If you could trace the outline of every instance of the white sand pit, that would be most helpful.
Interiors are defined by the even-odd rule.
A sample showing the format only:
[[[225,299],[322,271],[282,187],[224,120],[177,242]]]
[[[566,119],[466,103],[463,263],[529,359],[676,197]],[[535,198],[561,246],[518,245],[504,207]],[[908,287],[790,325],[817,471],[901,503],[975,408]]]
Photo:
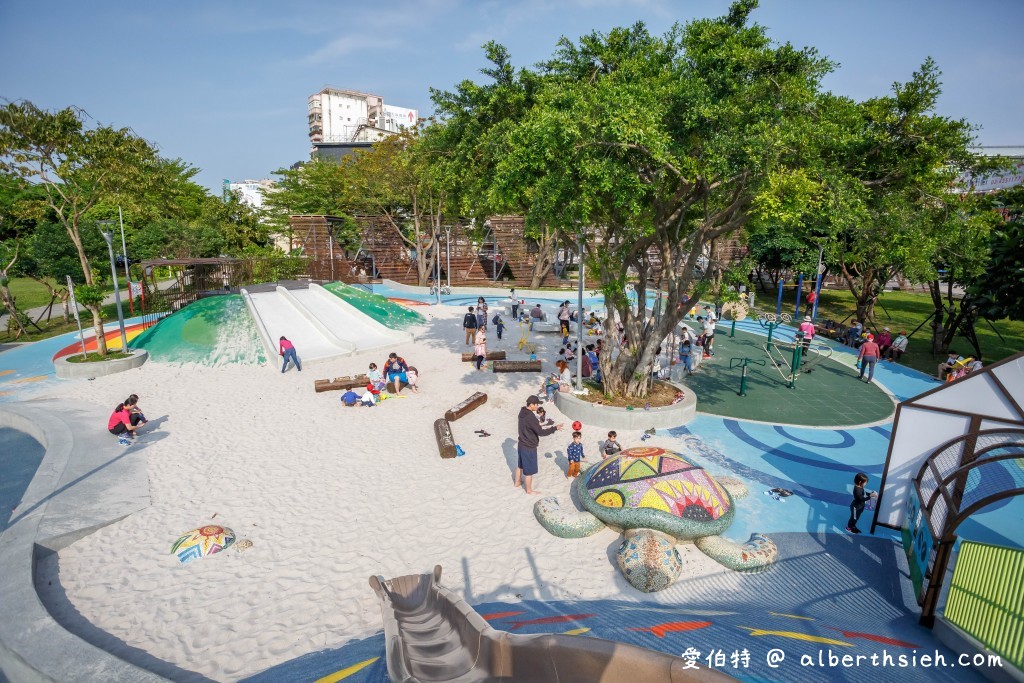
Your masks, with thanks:
[[[138,370],[85,382],[69,382],[45,393],[95,414],[96,429],[103,429],[112,406],[134,391],[151,421],[166,416],[150,445],[128,449],[124,457],[146,458],[150,474],[152,506],[79,540],[42,564],[39,583],[49,605],[65,623],[91,623],[91,639],[116,654],[148,668],[190,672],[221,681],[237,680],[306,654],[368,636],[382,628],[377,601],[366,580],[371,575],[393,576],[428,571],[436,564],[444,565],[444,583],[471,602],[526,599],[608,599],[672,603],[673,593],[642,595],[630,587],[609,558],[622,538],[610,530],[570,542],[550,535],[533,518],[534,497],[511,485],[516,461],[516,418],[527,396],[538,391],[541,375],[480,372],[458,358],[463,350],[462,307],[420,307],[429,322],[413,330],[418,341],[393,348],[421,371],[421,394],[406,392],[373,408],[344,408],[337,392],[313,393],[314,379],[362,373],[371,361],[381,365],[387,354],[378,352],[322,363],[304,363],[302,373],[257,366],[193,367],[149,363]],[[181,533],[206,524],[223,524],[254,545],[243,553],[231,549],[182,565],[169,549]],[[542,440],[536,489],[570,502],[564,449],[572,439],[568,429]],[[441,460],[431,425],[444,411],[478,390],[488,393],[488,402],[451,425],[467,456]],[[723,588],[735,583],[728,573],[690,546],[682,546],[685,576],[716,574]],[[600,425],[584,425],[585,465],[599,460],[598,443],[608,431]],[[491,329],[487,347],[518,359],[516,328],[500,343]],[[549,371],[559,346],[552,335],[537,335],[538,354]],[[641,431],[619,433],[625,446],[640,445]],[[555,407],[548,406],[549,416],[564,421]]]

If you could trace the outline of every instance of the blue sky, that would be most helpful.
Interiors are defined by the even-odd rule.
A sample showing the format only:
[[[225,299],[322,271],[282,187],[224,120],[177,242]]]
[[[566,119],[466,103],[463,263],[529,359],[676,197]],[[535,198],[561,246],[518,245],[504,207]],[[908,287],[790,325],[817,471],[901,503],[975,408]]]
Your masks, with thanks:
[[[516,66],[530,65],[550,55],[557,40],[644,21],[653,32],[662,33],[674,22],[724,14],[727,0],[482,0],[239,2],[50,1],[0,0],[0,98],[27,99],[48,109],[76,105],[100,123],[127,126],[158,145],[165,157],[179,157],[202,170],[197,181],[218,191],[222,179],[268,178],[273,171],[308,157],[307,96],[327,85],[381,94],[387,103],[432,112],[428,88],[450,89],[462,79],[481,80],[479,70],[486,64],[479,46],[491,38],[508,46]],[[939,113],[979,124],[978,143],[985,145],[1023,145],[1024,59],[1019,31],[1024,24],[1024,3],[1020,0],[763,0],[754,17],[776,41],[814,47],[841,65],[826,81],[827,89],[858,99],[887,93],[893,81],[905,81],[929,54],[945,74]]]

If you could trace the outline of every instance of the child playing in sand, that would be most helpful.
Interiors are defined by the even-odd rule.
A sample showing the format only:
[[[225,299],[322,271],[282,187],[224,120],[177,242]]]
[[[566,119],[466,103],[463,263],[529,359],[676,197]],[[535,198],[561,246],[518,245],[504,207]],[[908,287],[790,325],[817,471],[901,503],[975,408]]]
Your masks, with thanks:
[[[378,366],[374,363],[370,363],[367,375],[370,382],[376,391],[380,391],[384,389],[386,384],[384,381],[382,373],[379,371]]]
[[[144,425],[148,422],[140,407],[138,405],[139,396],[133,393],[125,400],[124,404],[129,413],[131,424],[135,426]]]
[[[537,418],[542,427],[548,427],[554,424],[554,421],[546,416],[546,412],[544,408],[540,406],[536,412]]]
[[[580,431],[573,431],[572,436],[573,442],[567,446],[567,455],[569,463],[566,478],[574,478],[580,474],[580,460],[585,457],[583,453],[583,447],[581,441],[582,435]]]
[[[486,349],[486,334],[482,329],[478,329],[475,339],[474,354],[474,358],[477,370],[481,372],[483,364],[486,359],[487,350]]]
[[[617,439],[617,432],[613,430],[608,432],[607,439],[604,445],[603,453],[604,453],[603,457],[606,458],[617,454],[623,450]]]
[[[360,398],[358,394],[350,389],[340,396],[340,401],[348,407],[355,407],[358,403]]]
[[[408,381],[408,385],[414,393],[419,393],[418,384],[418,371],[416,367],[410,366],[406,373]]]

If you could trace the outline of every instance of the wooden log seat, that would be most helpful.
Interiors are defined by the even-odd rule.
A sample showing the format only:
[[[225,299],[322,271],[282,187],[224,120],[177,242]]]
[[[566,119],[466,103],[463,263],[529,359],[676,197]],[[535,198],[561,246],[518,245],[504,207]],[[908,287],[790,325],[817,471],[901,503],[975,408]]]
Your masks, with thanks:
[[[506,360],[506,351],[502,350],[498,351],[490,351],[486,353],[485,361]],[[471,362],[475,360],[475,354],[468,352],[464,352],[461,354],[462,362]]]
[[[434,422],[434,429],[440,456],[442,459],[449,459],[457,457],[456,446],[448,420],[441,418]]]
[[[487,402],[487,394],[480,392],[475,392],[465,400],[446,411],[445,415],[445,419],[449,421],[455,421]]]
[[[543,363],[539,360],[530,361],[508,360],[499,360],[492,363],[492,368],[494,373],[505,372],[541,372]]]
[[[338,377],[333,379],[314,380],[314,386],[315,392],[319,393],[328,391],[352,389],[358,387],[365,387],[369,381],[368,375],[357,375],[353,376]]]

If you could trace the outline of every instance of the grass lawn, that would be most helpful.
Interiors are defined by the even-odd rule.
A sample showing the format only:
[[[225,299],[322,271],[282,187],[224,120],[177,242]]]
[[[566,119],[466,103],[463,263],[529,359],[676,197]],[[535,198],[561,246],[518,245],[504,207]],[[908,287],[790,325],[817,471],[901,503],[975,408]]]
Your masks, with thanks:
[[[874,326],[868,325],[874,331],[880,331],[882,327],[889,327],[894,337],[901,331],[912,333],[934,310],[929,293],[893,291],[884,293],[876,304]],[[976,331],[986,365],[1024,350],[1024,321],[1005,320],[989,323],[983,319],[978,322]],[[938,362],[945,359],[931,356],[931,330],[930,321],[910,337],[908,348],[900,363],[934,376]],[[855,310],[854,298],[848,290],[822,289],[818,310],[817,322],[829,319],[839,322],[851,317]],[[973,355],[972,346],[958,335],[953,341],[951,348],[966,356]],[[757,291],[757,304],[761,310],[774,310],[774,296]],[[792,313],[795,300],[795,289],[787,286],[783,296],[783,311]]]
[[[77,325],[72,317],[69,323],[64,323],[60,307],[55,305],[53,314],[50,321],[41,320],[38,325],[42,332],[38,331],[30,325],[26,325],[30,334],[15,339],[13,332],[7,328],[6,324],[0,327],[0,343],[39,341],[65,333],[78,331]],[[101,308],[103,323],[117,322],[117,315],[116,304],[109,304]],[[82,307],[80,317],[83,329],[88,332],[92,330],[92,315]],[[125,317],[129,315],[127,303],[123,301],[123,309]]]

